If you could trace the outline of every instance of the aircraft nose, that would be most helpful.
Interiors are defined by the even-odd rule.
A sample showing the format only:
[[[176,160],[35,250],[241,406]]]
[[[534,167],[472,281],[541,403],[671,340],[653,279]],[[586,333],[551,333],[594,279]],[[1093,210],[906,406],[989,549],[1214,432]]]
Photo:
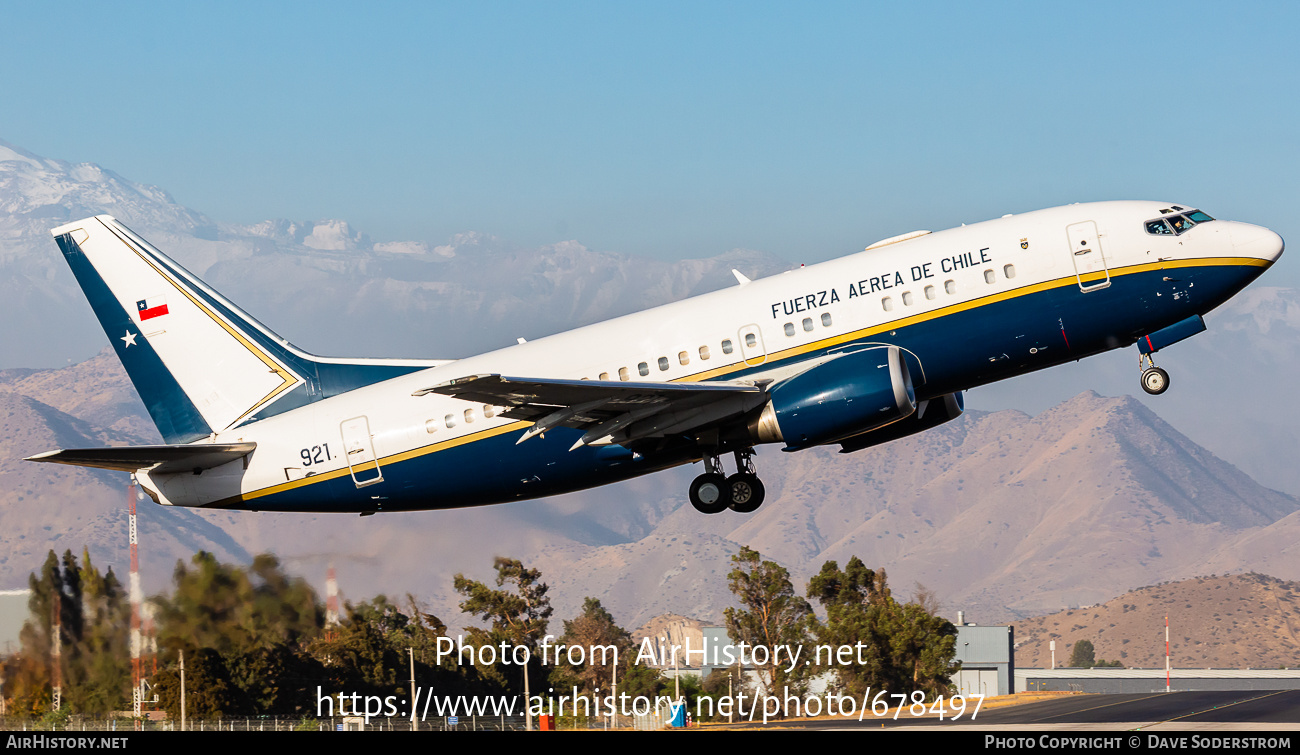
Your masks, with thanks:
[[[1271,264],[1279,258],[1284,249],[1284,241],[1278,234],[1264,227],[1241,223],[1234,223],[1231,233],[1235,254],[1266,260]]]

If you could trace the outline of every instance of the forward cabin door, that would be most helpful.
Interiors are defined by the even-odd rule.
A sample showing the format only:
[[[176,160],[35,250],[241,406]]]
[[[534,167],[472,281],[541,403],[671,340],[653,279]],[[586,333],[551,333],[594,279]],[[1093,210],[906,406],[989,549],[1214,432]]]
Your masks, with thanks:
[[[1099,235],[1094,221],[1084,221],[1067,226],[1067,237],[1079,287],[1084,292],[1093,291],[1108,287],[1110,283],[1108,267],[1099,240]]]
[[[374,484],[383,481],[382,473],[374,452],[373,439],[365,415],[343,421],[340,427],[348,465],[355,484],[358,488]]]

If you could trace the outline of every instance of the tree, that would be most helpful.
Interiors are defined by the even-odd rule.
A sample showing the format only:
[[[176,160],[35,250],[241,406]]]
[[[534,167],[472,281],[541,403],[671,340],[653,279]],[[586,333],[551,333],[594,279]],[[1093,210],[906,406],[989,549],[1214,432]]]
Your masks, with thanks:
[[[1093,643],[1085,639],[1075,643],[1072,649],[1069,664],[1072,667],[1083,668],[1091,668],[1096,665],[1095,650]]]
[[[815,628],[818,643],[832,648],[853,647],[853,664],[831,663],[840,694],[861,695],[872,689],[900,692],[919,690],[935,695],[944,693],[950,684],[950,676],[960,667],[952,661],[955,656],[956,628],[949,622],[932,614],[926,604],[934,605],[934,596],[918,587],[918,602],[900,604],[892,597],[884,570],[870,570],[856,557],[852,557],[842,572],[835,561],[827,561],[808,584],[808,595],[821,603],[827,614],[826,621]]]
[[[91,562],[88,552],[84,550],[80,564],[69,549],[60,559],[50,550],[39,575],[29,576],[29,616],[20,633],[21,652],[5,666],[15,709],[25,716],[39,716],[46,712],[51,702],[54,674],[51,659],[58,624],[59,663],[58,674],[62,681],[63,703],[67,710],[81,714],[103,714],[125,706],[130,689],[127,624],[129,611],[122,588],[111,569],[102,575]]]
[[[274,555],[260,554],[248,569],[220,563],[211,553],[200,551],[191,558],[192,568],[178,561],[173,577],[174,589],[171,597],[161,596],[153,599],[158,608],[158,633],[160,645],[171,650],[187,647],[211,647],[227,657],[275,643],[292,644],[316,634],[323,623],[323,612],[314,592],[303,579],[286,576]]]
[[[514,590],[493,589],[480,582],[466,578],[463,574],[454,575],[454,589],[466,598],[460,604],[461,610],[489,622],[490,629],[476,628],[469,629],[471,641],[480,646],[490,645],[499,647],[504,642],[508,651],[514,647],[525,647],[536,662],[530,664],[531,674],[538,674],[541,666],[537,651],[553,611],[547,596],[549,586],[540,581],[540,571],[525,568],[519,560],[497,557],[493,563],[497,573],[496,584],[499,588],[510,584]],[[496,679],[501,686],[512,689],[517,674],[506,674],[507,665],[498,661],[494,668],[480,668],[481,672]]]
[[[186,715],[188,719],[214,719],[247,712],[240,703],[240,693],[229,677],[226,661],[218,651],[206,647],[185,654],[185,689]],[[171,720],[179,721],[181,710],[181,689],[179,663],[169,665],[155,674],[152,681],[154,689],[158,696],[158,707],[166,712]]]
[[[563,622],[564,632],[557,643],[582,649],[582,662],[574,664],[568,662],[569,654],[564,650],[558,650],[555,668],[551,675],[552,686],[564,690],[576,687],[583,693],[593,693],[595,689],[609,690],[616,659],[619,666],[619,679],[626,676],[625,669],[631,664],[635,656],[630,634],[616,623],[613,617],[596,598],[589,597],[584,600],[583,610],[576,618]]]
[[[791,668],[788,658],[776,659],[773,651],[779,646],[800,654],[799,659],[806,659],[804,648],[816,619],[807,601],[795,594],[787,569],[774,562],[762,560],[758,552],[746,546],[731,558],[735,568],[728,574],[728,585],[741,604],[741,608],[727,608],[724,613],[729,636],[737,643],[766,646],[766,663],[755,664],[761,682],[767,694],[784,696],[786,692],[800,696],[806,690],[810,667],[800,663]]]

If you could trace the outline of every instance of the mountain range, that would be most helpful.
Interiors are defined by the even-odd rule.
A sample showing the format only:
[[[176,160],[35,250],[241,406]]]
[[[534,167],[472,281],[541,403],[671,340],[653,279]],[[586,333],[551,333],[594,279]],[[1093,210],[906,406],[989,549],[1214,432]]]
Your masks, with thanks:
[[[411,593],[455,627],[459,616],[450,576],[490,577],[493,555],[510,555],[543,569],[562,617],[574,614],[585,596],[599,597],[626,627],[670,611],[716,622],[732,598],[725,588],[730,556],[747,544],[788,567],[800,587],[828,559],[862,558],[869,566],[887,568],[893,588],[906,596],[921,582],[950,607],[986,624],[1106,600],[1142,584],[1250,569],[1298,580],[1298,499],[1272,489],[1300,492],[1300,465],[1293,463],[1300,417],[1291,379],[1300,363],[1300,291],[1255,286],[1210,316],[1210,331],[1156,356],[1173,372],[1174,388],[1157,400],[1099,396],[1091,386],[1135,386],[1130,354],[1103,356],[970,392],[966,416],[925,434],[847,456],[823,448],[787,455],[763,448],[757,463],[770,492],[757,514],[702,517],[684,503],[690,467],[591,491],[492,508],[359,517],[178,510],[141,503],[142,567],[147,588],[162,590],[176,561],[201,548],[240,562],[270,550],[322,588],[326,562],[335,562],[346,597]],[[791,267],[770,254],[738,249],[709,259],[667,262],[587,249],[576,240],[527,249],[472,231],[442,242],[375,242],[343,221],[272,220],[245,226],[221,223],[176,203],[163,190],[137,184],[97,166],[42,158],[0,141],[0,314],[10,326],[0,333],[0,554],[0,588],[22,586],[50,548],[89,549],[95,562],[125,569],[124,476],[20,462],[20,458],[55,447],[154,442],[156,434],[115,358],[99,351],[107,341],[47,233],[51,226],[86,215],[112,213],[283,335],[313,351],[361,356],[456,357],[734,284],[731,267],[757,278]]]
[[[597,597],[630,627],[670,611],[714,622],[731,602],[726,581],[731,556],[746,544],[786,566],[799,587],[829,559],[844,563],[853,556],[887,572],[894,589],[905,597],[923,583],[949,608],[986,624],[1104,601],[1136,586],[1214,572],[1258,571],[1300,579],[1300,499],[1259,486],[1241,471],[1192,442],[1131,397],[1106,398],[1088,391],[1033,417],[1017,411],[973,412],[928,432],[851,455],[820,448],[789,455],[762,448],[758,461],[768,488],[768,502],[754,515],[701,516],[684,501],[689,466],[582,493],[495,507],[361,517],[191,510],[140,503],[142,569],[151,591],[164,588],[174,562],[202,548],[239,562],[269,550],[321,587],[327,561],[335,563],[348,598],[411,593],[454,626],[458,615],[450,578],[459,571],[486,580],[494,555],[518,557],[547,577],[560,615],[572,615],[586,596]],[[125,476],[108,472],[31,464],[19,459],[51,448],[149,441],[149,423],[114,355],[106,353],[69,368],[0,372],[0,587],[19,587],[49,549],[88,547],[96,563],[125,565]]]

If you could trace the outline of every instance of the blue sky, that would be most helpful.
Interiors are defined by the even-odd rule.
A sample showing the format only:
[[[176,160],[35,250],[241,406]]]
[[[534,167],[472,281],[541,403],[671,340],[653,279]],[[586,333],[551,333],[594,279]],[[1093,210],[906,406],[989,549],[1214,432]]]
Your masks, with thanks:
[[[46,3],[0,4],[0,137],[46,157],[96,162],[131,179],[164,187],[179,201],[223,221],[344,218],[377,240],[415,239],[441,243],[455,232],[479,229],[528,246],[574,238],[595,249],[676,258],[706,256],[743,246],[810,263],[858,250],[875,239],[918,228],[935,229],[1068,202],[1145,197],[1199,205],[1214,215],[1263,224],[1298,239],[1300,58],[1292,37],[1300,17],[1297,4],[816,3],[376,3]],[[1271,278],[1300,284],[1286,257]]]

